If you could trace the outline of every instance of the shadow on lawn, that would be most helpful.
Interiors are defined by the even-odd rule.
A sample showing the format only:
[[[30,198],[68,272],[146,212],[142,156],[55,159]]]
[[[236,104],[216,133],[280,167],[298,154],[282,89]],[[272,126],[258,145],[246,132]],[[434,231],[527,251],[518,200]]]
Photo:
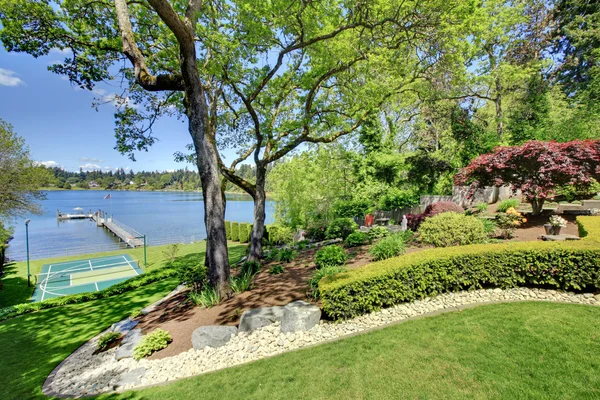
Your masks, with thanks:
[[[34,282],[33,279],[31,288],[27,288],[27,279],[17,275],[17,270],[16,263],[12,262],[5,265],[3,269],[5,274],[1,276],[0,285],[0,308],[21,303],[28,302],[33,291]]]

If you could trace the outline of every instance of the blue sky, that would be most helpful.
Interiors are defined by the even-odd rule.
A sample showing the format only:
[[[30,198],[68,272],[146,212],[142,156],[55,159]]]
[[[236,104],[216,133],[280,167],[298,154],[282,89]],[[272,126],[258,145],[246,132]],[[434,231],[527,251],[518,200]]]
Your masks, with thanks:
[[[173,118],[165,118],[155,125],[154,134],[159,140],[148,152],[136,153],[136,163],[115,151],[114,124],[114,106],[110,103],[100,106],[98,112],[91,106],[95,98],[110,96],[114,93],[121,93],[118,86],[100,85],[95,93],[85,91],[71,85],[65,78],[47,71],[47,66],[54,61],[62,60],[65,56],[58,51],[53,51],[46,57],[34,58],[26,54],[8,53],[0,46],[0,118],[12,124],[17,134],[25,139],[31,151],[32,158],[47,165],[58,165],[68,170],[77,171],[81,167],[87,170],[124,168],[128,170],[168,170],[186,167],[193,169],[192,165],[174,162],[173,155],[176,151],[185,151],[184,145],[191,142],[187,128],[187,123]],[[234,152],[227,152],[231,159]]]

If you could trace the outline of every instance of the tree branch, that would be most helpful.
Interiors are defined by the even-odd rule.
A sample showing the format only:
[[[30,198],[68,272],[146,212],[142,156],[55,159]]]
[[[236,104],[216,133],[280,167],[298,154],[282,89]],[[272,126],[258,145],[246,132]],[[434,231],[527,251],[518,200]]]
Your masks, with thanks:
[[[184,91],[184,83],[182,77],[177,74],[168,74],[152,75],[149,71],[142,53],[136,44],[130,18],[129,10],[126,0],[114,0],[116,10],[117,20],[123,45],[122,50],[134,67],[134,75],[137,83],[146,90],[151,91],[163,91],[167,90],[176,91]]]

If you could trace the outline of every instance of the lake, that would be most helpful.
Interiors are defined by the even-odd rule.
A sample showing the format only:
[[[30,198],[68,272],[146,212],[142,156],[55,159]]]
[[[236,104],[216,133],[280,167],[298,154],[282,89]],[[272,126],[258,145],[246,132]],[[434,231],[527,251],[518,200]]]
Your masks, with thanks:
[[[20,219],[11,224],[15,227],[14,239],[10,243],[7,256],[13,260],[24,260],[26,256],[25,219],[30,218],[29,231],[30,254],[32,259],[113,250],[118,248],[118,240],[102,228],[96,227],[94,222],[86,219],[78,220],[57,221],[56,210],[66,213],[78,213],[73,209],[81,207],[85,212],[101,210],[113,215],[115,219],[146,235],[149,245],[172,243],[186,243],[206,238],[206,231],[204,223],[204,207],[202,194],[195,192],[156,192],[104,191],[94,190],[92,191],[46,191],[47,198],[41,202],[44,211],[44,215],[34,215]],[[226,219],[239,222],[253,222],[253,203],[250,196],[227,194]],[[274,213],[274,202],[266,201],[266,223],[272,222]],[[104,199],[110,193],[112,198]]]

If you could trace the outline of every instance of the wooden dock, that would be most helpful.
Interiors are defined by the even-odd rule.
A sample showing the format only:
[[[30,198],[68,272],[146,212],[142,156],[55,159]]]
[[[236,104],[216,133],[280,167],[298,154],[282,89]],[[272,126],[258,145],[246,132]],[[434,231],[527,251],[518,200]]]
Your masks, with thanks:
[[[84,212],[78,213],[72,213],[74,214],[68,213],[64,213],[58,210],[57,211],[57,219],[60,220],[84,219],[88,219],[92,218],[93,214],[92,215],[91,211],[88,213],[82,213]]]
[[[100,210],[92,214],[91,218],[96,222],[97,226],[103,227],[130,247],[134,248],[144,246],[144,241],[142,235],[138,232],[124,224],[116,220],[103,211]]]

